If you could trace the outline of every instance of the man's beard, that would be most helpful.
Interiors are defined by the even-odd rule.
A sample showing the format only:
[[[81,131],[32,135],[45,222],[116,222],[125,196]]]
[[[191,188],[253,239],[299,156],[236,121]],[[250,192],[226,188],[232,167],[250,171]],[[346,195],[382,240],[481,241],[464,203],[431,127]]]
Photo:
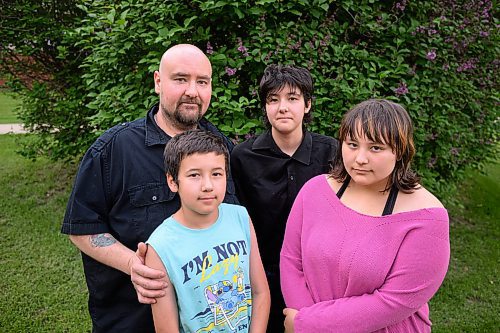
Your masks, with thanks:
[[[203,115],[201,102],[198,100],[192,100],[184,99],[179,101],[173,113],[168,111],[164,105],[160,105],[161,110],[164,117],[167,122],[169,122],[176,128],[184,131],[195,128]],[[197,113],[193,114],[193,110],[187,110],[181,111],[180,106],[184,103],[196,104],[198,107]]]

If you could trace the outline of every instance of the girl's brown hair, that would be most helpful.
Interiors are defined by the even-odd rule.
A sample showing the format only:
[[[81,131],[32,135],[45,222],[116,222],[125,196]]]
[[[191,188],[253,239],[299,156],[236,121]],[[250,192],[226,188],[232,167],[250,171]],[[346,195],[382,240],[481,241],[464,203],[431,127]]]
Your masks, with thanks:
[[[419,178],[411,168],[411,162],[415,153],[415,148],[413,138],[413,125],[408,113],[401,105],[384,99],[370,99],[356,105],[343,116],[339,132],[339,140],[340,144],[335,157],[330,175],[332,177],[340,182],[344,182],[349,176],[343,162],[341,145],[348,137],[356,139],[364,135],[368,139],[374,142],[379,142],[389,145],[396,156],[396,163],[393,171],[389,177],[388,182],[384,191],[388,191],[394,184],[401,191],[405,193],[410,193],[419,187]]]

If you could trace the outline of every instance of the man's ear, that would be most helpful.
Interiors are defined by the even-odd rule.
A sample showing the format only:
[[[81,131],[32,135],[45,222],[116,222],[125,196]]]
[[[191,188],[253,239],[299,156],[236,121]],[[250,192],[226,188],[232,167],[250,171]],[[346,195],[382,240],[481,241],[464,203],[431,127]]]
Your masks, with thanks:
[[[171,191],[174,192],[178,192],[178,185],[177,183],[172,176],[168,173],[166,174],[167,178],[167,184]]]
[[[160,75],[159,71],[155,71],[154,74],[154,81],[155,91],[158,95],[159,94],[161,90],[160,87]]]

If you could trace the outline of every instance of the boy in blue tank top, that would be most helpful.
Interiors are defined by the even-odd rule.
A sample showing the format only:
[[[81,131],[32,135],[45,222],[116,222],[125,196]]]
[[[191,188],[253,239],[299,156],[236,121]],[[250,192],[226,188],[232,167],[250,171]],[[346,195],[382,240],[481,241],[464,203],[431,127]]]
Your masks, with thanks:
[[[160,225],[153,233],[147,242],[149,246],[146,257],[146,265],[166,272],[169,286],[165,297],[158,298],[152,309],[156,332],[266,332],[270,303],[269,289],[260,256],[253,226],[245,207],[222,203],[226,190],[226,178],[228,170],[228,152],[221,138],[204,131],[196,130],[182,133],[174,137],[167,143],[164,153],[168,186],[173,193],[177,192],[181,202],[180,209]]]

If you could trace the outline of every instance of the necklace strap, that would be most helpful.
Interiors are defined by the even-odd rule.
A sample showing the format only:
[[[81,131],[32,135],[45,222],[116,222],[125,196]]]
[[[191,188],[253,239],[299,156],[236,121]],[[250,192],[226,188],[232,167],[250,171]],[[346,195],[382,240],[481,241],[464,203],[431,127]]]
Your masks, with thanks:
[[[337,192],[336,196],[340,199],[343,194],[348,186],[350,181],[351,177],[348,175],[345,180],[341,187],[340,188]]]
[[[382,216],[389,215],[391,215],[393,211],[395,204],[399,191],[396,185],[394,183],[392,186],[387,200],[383,211]]]
[[[393,211],[399,191],[396,185],[394,183],[392,186],[383,211],[382,216],[389,215],[391,215]],[[339,199],[341,198],[348,186],[351,179],[351,177],[347,175],[346,179],[336,194]]]

